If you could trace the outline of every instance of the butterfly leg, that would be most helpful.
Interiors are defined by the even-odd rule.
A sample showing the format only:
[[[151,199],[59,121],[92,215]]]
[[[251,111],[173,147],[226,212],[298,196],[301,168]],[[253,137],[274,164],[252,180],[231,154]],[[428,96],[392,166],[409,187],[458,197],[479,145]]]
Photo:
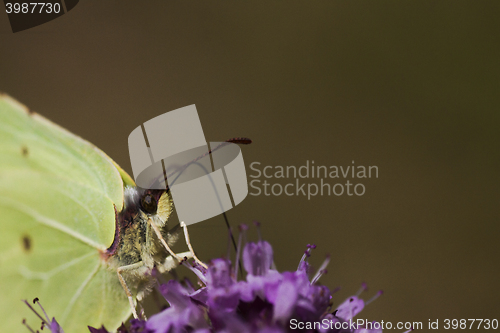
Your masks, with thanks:
[[[185,237],[186,242],[194,260],[200,265],[206,269],[207,267],[202,261],[198,259],[194,252],[194,251],[190,242],[189,235],[188,233],[186,224],[182,221],[180,224],[184,231]]]
[[[178,266],[181,262],[178,261],[171,256],[168,256],[165,260],[163,264],[157,267],[161,274],[172,270]],[[178,256],[183,258],[183,262],[184,261],[193,257],[190,251],[186,251],[188,252],[184,252],[177,254]]]
[[[135,308],[135,304],[132,295],[128,286],[122,274],[124,272],[136,271],[137,270],[141,268],[145,267],[142,261],[130,265],[122,266],[117,268],[117,274],[120,282],[128,298],[132,311],[133,315],[135,319],[139,319]]]
[[[184,258],[178,255],[170,248],[165,240],[162,235],[157,225],[150,219],[149,221],[148,219],[148,224],[152,227],[156,235],[162,244],[172,257],[173,257],[179,262],[181,262],[183,259]]]
[[[193,258],[199,264],[203,267],[207,269],[207,266],[197,258],[190,243],[189,236],[187,232],[187,228],[184,222],[180,224],[184,231],[185,235],[186,242],[190,251],[185,253],[177,254],[169,247],[167,243],[164,239],[157,225],[153,221],[149,220],[148,223],[153,229],[156,235],[163,245],[168,252],[170,253],[171,257],[175,258],[179,263],[188,258]],[[189,253],[189,256],[184,255]]]

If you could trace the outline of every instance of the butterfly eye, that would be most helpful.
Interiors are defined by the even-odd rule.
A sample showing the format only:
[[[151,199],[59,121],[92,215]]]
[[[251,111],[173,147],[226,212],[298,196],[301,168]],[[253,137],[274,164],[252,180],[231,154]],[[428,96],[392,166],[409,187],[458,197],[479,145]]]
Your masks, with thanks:
[[[152,214],[156,212],[157,208],[157,203],[155,199],[152,194],[148,194],[144,196],[141,201],[141,205],[143,209],[146,213]]]

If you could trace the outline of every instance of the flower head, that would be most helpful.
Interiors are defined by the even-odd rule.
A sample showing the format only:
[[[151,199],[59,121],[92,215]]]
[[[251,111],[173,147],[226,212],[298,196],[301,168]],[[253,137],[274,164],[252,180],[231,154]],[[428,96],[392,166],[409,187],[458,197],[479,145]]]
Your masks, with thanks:
[[[204,332],[273,333],[288,332],[291,320],[306,322],[321,322],[324,318],[331,323],[340,323],[350,320],[362,310],[366,303],[357,296],[352,296],[338,306],[335,311],[331,311],[332,293],[328,287],[316,283],[325,272],[330,259],[328,256],[315,275],[311,277],[311,267],[308,260],[315,245],[308,245],[296,271],[280,273],[273,268],[273,248],[267,241],[248,242],[240,252],[241,234],[237,254],[242,253],[243,266],[247,274],[243,280],[237,280],[238,254],[234,267],[228,259],[216,259],[211,261],[205,271],[200,265],[194,266],[186,264],[200,279],[206,286],[194,291],[189,285],[185,287],[178,283],[172,281],[160,287],[160,291],[175,285],[175,296],[163,293],[171,307],[151,317],[146,323],[145,327],[155,333],[172,332]],[[307,330],[309,332],[342,332],[333,325],[331,328]],[[359,327],[357,333],[378,333],[379,331]],[[247,227],[240,228],[243,234]]]

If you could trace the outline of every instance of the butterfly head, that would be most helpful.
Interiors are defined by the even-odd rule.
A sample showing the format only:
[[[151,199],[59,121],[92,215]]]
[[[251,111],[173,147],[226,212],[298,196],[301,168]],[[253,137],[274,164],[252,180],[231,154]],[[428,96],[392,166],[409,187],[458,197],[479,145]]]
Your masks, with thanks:
[[[167,222],[173,210],[173,201],[169,192],[164,190],[143,189],[138,187],[131,187],[127,186],[124,191],[124,206],[121,212],[117,212],[116,229],[114,242],[103,254],[104,259],[123,253],[131,254],[131,249],[137,249],[141,247],[144,242],[145,232],[148,223],[155,224],[161,231],[165,238],[171,238],[168,231]],[[138,252],[134,257],[139,256]],[[176,241],[172,237],[172,242]],[[127,247],[131,244],[130,248]]]

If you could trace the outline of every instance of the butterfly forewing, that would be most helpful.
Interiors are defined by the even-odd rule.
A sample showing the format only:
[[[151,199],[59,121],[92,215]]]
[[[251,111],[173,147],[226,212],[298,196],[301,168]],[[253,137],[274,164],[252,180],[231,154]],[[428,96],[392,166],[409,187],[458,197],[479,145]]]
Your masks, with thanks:
[[[2,316],[2,331],[20,331],[24,316],[35,327],[39,327],[39,320],[29,313],[21,300],[38,297],[50,315],[55,317],[67,332],[87,332],[87,325],[105,325],[110,329],[115,329],[130,313],[129,305],[114,271],[107,268],[100,255],[113,241],[115,229],[115,207],[119,211],[123,204],[123,183],[119,172],[111,159],[91,144],[33,113],[9,97],[2,95],[0,99],[0,296],[0,312]]]

